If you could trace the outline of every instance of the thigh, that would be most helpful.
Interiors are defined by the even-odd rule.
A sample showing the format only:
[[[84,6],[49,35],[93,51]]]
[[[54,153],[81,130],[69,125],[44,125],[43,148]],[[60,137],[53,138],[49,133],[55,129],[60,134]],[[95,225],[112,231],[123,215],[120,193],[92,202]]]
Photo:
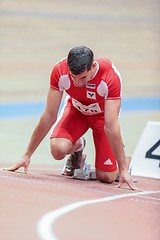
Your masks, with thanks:
[[[89,127],[82,114],[70,104],[67,104],[64,109],[63,112],[64,113],[61,113],[58,119],[53,128],[53,130],[50,138],[65,138],[70,140],[73,144],[87,131]]]
[[[108,140],[104,131],[104,119],[105,118],[101,117],[94,121],[94,125],[92,126],[94,143],[95,147],[95,154],[96,152],[95,161],[95,168],[100,171],[107,172],[115,172],[117,169],[117,163],[115,157],[109,144]]]

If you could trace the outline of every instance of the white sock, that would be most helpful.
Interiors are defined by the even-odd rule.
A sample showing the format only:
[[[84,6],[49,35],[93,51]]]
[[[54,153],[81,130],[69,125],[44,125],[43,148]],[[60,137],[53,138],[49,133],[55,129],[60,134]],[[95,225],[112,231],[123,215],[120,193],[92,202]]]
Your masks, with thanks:
[[[80,138],[82,146],[76,150],[75,151],[75,152],[82,151],[83,150],[85,145],[84,144],[84,138],[82,137]]]

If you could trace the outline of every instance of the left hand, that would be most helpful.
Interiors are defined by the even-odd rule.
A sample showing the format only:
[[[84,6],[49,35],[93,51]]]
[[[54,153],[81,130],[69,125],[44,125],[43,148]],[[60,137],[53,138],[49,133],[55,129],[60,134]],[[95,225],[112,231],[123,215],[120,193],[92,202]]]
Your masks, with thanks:
[[[143,191],[137,187],[134,183],[129,173],[127,172],[121,172],[119,178],[119,184],[115,187],[120,188],[123,183],[126,183],[130,188],[131,189],[135,191]]]

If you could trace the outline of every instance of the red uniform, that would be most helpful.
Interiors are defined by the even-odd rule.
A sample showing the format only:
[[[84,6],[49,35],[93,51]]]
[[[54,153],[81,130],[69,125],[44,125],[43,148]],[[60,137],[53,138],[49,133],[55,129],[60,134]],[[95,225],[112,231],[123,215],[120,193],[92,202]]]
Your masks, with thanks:
[[[62,60],[56,64],[52,71],[50,79],[50,85],[51,87],[60,91],[65,91],[68,95],[63,111],[63,115],[61,113],[54,127],[51,137],[65,138],[69,139],[74,143],[90,128],[92,129],[96,155],[95,161],[95,165],[96,169],[107,172],[117,170],[117,165],[116,160],[112,151],[109,145],[106,135],[104,131],[104,106],[105,100],[120,99],[121,97],[121,80],[120,75],[118,71],[115,67],[109,60],[100,58],[95,60],[98,66],[97,71],[93,78],[83,87],[76,87],[73,82],[70,76],[70,72],[67,65],[67,59]]]

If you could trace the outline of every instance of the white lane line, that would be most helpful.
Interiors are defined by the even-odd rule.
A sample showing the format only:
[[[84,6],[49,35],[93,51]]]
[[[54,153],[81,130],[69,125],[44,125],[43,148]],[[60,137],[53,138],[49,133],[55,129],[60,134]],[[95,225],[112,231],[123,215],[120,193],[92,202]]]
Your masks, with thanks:
[[[152,197],[150,197],[144,196],[146,197],[142,196],[139,196],[139,198],[150,199],[151,200],[160,201],[160,199]]]
[[[95,199],[77,202],[70,204],[58,209],[48,213],[41,218],[37,225],[37,229],[39,237],[42,240],[58,240],[53,230],[53,225],[56,220],[61,216],[78,208],[91,204],[100,203],[114,200],[123,198],[136,196],[143,195],[151,194],[160,193],[160,191],[145,191],[143,192],[136,192],[128,194],[124,194],[116,195],[98,199]]]

